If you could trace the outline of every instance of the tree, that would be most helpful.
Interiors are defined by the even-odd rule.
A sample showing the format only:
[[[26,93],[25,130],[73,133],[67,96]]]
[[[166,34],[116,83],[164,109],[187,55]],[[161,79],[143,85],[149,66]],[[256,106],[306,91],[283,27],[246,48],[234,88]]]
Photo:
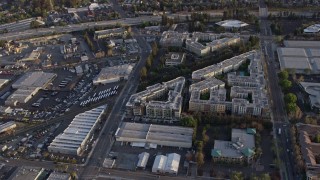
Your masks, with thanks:
[[[282,70],[284,71],[281,71],[278,75],[280,79],[288,79],[289,75],[289,74],[287,70]]]
[[[243,176],[242,172],[238,171],[233,171],[231,175],[231,178],[229,179],[234,180],[244,180],[244,176]]]
[[[284,99],[286,103],[296,103],[297,101],[297,96],[296,95],[292,93],[289,93],[285,95]]]
[[[315,135],[314,142],[319,143],[320,143],[320,133],[319,133]]]
[[[285,90],[289,90],[287,89],[291,88],[292,84],[291,81],[290,81],[286,79],[282,80],[280,82],[281,87]]]
[[[147,68],[145,67],[143,67],[140,72],[140,75],[142,79],[146,78],[147,76]]]
[[[198,166],[202,166],[204,163],[204,154],[201,152],[197,152],[196,155],[196,161]]]
[[[287,105],[286,103],[286,108],[289,113],[295,112],[297,108],[297,105],[294,103],[288,103]]]
[[[182,126],[187,127],[196,127],[197,125],[197,121],[193,118],[194,117],[189,116],[181,118],[180,123]]]

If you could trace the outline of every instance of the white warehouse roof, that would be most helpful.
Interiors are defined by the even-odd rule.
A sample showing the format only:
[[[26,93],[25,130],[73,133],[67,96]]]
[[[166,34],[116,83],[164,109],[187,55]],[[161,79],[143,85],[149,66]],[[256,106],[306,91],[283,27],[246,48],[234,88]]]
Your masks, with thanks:
[[[76,116],[75,117],[68,127],[68,128],[65,129],[63,133],[57,136],[53,141],[48,148],[50,152],[69,154],[78,155],[80,154],[83,147],[85,146],[86,142],[90,136],[95,127],[95,126],[100,119],[106,108],[106,105],[104,105],[88,111],[87,111]]]
[[[152,169],[152,172],[155,173],[162,173],[177,174],[178,172],[180,161],[181,156],[180,155],[175,153],[171,153],[166,156],[162,155],[157,155],[154,162]]]
[[[249,24],[243,22],[238,20],[226,20],[218,22],[216,24],[223,27],[228,28],[238,28],[248,26]]]
[[[125,142],[138,143],[144,143],[155,144],[163,146],[170,146],[175,147],[190,148],[192,145],[192,141],[193,129],[189,128],[174,126],[159,125],[151,124],[134,123],[124,122],[120,127],[115,134],[117,141]]]

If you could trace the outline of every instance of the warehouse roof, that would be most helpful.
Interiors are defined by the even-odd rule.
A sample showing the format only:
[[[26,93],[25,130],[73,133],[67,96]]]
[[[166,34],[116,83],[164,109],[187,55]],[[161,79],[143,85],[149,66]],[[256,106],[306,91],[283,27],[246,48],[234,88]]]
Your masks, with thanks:
[[[230,28],[238,28],[248,26],[249,24],[243,22],[238,20],[226,20],[218,22],[216,24],[223,27]]]
[[[124,122],[117,131],[115,135],[119,137],[128,138],[132,138],[150,140],[166,141],[181,142],[185,142],[187,143],[192,142],[193,129],[192,128],[188,128],[176,126],[170,126],[162,125],[148,124],[134,123]]]
[[[49,148],[64,149],[68,149],[71,151],[77,151],[90,132],[91,132],[98,120],[104,112],[106,108],[106,104],[102,106],[98,107],[80,114],[76,116],[75,117],[68,127],[64,130],[64,132],[56,137],[50,145]]]

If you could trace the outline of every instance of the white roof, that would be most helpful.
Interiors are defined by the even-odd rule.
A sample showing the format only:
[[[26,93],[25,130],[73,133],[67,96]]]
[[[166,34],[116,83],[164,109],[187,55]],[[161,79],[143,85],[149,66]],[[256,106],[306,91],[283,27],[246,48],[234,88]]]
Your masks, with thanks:
[[[88,134],[93,130],[97,122],[97,121],[101,116],[106,108],[106,104],[102,106],[98,107],[80,114],[76,116],[70,124],[64,131],[64,132],[56,137],[50,145],[49,148],[56,149],[68,149],[73,152],[78,150],[81,146],[87,139]]]
[[[170,153],[172,154],[168,154],[167,157],[167,161],[165,166],[164,169],[165,172],[172,172],[177,173],[179,168],[180,159],[181,157],[180,155],[175,153]]]
[[[0,79],[0,88],[10,80],[8,79]]]
[[[149,158],[150,154],[146,152],[141,152],[143,153],[139,154],[139,160],[137,166],[140,167],[144,167],[145,168]]]
[[[238,28],[250,25],[248,24],[238,20],[223,20],[225,21],[221,21],[217,23],[216,24],[223,27],[230,28]]]
[[[157,155],[154,162],[152,169],[153,173],[154,172],[158,171],[156,170],[163,171],[164,168],[167,160],[167,157],[163,155]]]
[[[320,30],[320,24],[315,24],[313,25],[312,25],[304,29],[304,33],[318,33]]]

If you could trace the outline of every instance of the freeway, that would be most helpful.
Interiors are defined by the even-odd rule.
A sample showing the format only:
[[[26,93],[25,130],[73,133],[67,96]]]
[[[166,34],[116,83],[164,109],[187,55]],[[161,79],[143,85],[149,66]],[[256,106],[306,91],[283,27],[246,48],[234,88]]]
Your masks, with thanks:
[[[1,34],[0,39],[1,40],[16,40],[26,38],[41,36],[48,35],[55,33],[69,33],[71,32],[84,30],[89,28],[102,27],[119,24],[124,25],[137,25],[147,21],[158,22],[162,21],[160,16],[140,16],[142,17],[130,18],[125,18],[114,20],[107,21],[91,22],[83,23],[79,24],[75,24],[64,26],[59,26],[47,28],[31,29],[23,31],[15,32],[11,32],[3,34]]]
[[[292,162],[292,157],[290,151],[292,146],[289,140],[289,123],[286,112],[284,108],[285,106],[281,89],[279,83],[277,72],[277,62],[275,61],[273,43],[273,38],[269,23],[266,19],[261,19],[260,26],[261,33],[260,38],[262,51],[265,56],[266,65],[267,69],[267,78],[269,90],[271,101],[271,117],[274,127],[273,133],[275,140],[276,144],[277,154],[281,161],[280,166],[280,172],[282,179],[295,180],[294,167],[294,162]],[[280,127],[283,133],[277,134],[277,129],[278,131]]]

